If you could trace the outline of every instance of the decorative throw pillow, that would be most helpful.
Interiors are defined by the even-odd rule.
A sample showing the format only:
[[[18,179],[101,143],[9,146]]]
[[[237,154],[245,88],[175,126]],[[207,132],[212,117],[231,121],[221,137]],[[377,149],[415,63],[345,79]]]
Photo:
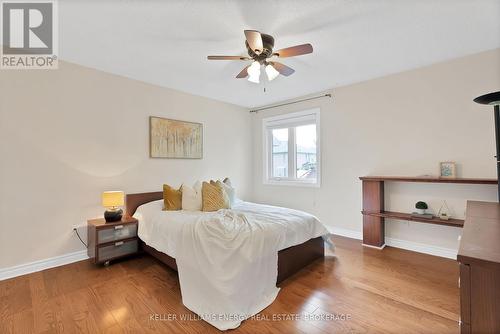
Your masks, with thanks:
[[[207,182],[203,182],[202,187],[202,211],[216,211],[220,209],[226,209],[230,208],[230,204],[228,196],[222,187],[221,187],[215,183],[213,184]]]
[[[164,183],[163,188],[164,210],[171,211],[177,210],[181,210],[182,206],[182,193],[181,188],[177,189],[175,189],[170,186]]]
[[[231,181],[227,176],[222,182],[231,187],[232,187],[232,185]]]
[[[231,207],[234,205],[235,200],[236,196],[235,190],[230,184],[230,180],[229,183],[218,181],[215,183],[224,189],[224,190],[227,194],[228,195]],[[227,177],[224,181],[229,180]]]
[[[201,182],[197,181],[192,188],[183,184],[181,188],[182,190],[182,209],[189,211],[202,211],[202,187]]]

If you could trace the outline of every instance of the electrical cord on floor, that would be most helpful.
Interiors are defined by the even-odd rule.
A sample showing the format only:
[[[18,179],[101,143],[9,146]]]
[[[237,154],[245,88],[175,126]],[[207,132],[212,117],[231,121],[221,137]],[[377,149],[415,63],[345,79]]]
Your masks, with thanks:
[[[85,245],[86,248],[88,248],[88,245],[83,241],[78,232],[77,228],[73,228],[73,229],[75,232],[77,236],[83,245]]]

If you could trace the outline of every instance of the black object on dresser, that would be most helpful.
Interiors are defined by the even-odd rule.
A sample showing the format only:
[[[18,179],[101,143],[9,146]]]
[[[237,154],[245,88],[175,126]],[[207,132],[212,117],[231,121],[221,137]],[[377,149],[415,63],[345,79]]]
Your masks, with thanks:
[[[466,217],[457,257],[460,267],[460,278],[459,282],[460,292],[460,310],[461,314],[460,325],[462,334],[471,333],[500,333],[500,204],[491,202],[468,201]]]
[[[97,264],[101,263],[108,264],[109,261],[138,253],[139,249],[139,241],[137,235],[138,222],[135,218],[129,217],[124,217],[121,221],[109,223],[103,219],[96,219],[88,220],[87,224],[88,232],[88,256]]]

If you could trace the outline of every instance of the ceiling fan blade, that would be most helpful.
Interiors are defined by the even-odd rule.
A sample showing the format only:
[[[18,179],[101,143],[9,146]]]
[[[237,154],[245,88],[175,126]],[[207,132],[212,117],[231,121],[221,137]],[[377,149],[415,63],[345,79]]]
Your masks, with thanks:
[[[248,76],[248,74],[247,69],[251,66],[249,65],[245,67],[236,77],[237,78],[244,78]]]
[[[303,45],[299,45],[286,48],[278,50],[272,54],[277,55],[282,58],[289,57],[297,56],[311,53],[313,52],[313,48],[311,44],[301,44]]]
[[[250,60],[250,58],[249,57],[241,56],[207,56],[207,59],[210,60]]]
[[[271,62],[270,64],[281,74],[285,76],[289,76],[293,74],[295,71],[295,70],[281,63],[275,62]]]
[[[246,30],[244,31],[247,42],[251,49],[257,54],[258,54],[262,53],[263,49],[263,44],[262,37],[260,33],[260,32],[253,30]]]

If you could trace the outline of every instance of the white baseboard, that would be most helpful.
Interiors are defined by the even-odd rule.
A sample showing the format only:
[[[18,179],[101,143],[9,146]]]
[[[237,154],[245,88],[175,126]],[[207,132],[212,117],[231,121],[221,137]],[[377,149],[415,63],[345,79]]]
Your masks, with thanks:
[[[387,237],[385,237],[385,246],[389,246],[431,255],[452,259],[456,259],[458,250],[452,249],[426,244],[405,240]],[[335,227],[328,226],[329,231],[333,234],[350,238],[355,239],[362,240],[362,232],[354,230]]]
[[[437,246],[399,239],[387,237],[385,237],[385,242],[387,246],[395,247],[417,252],[456,260],[457,256],[458,250],[454,249],[445,248]]]
[[[32,262],[11,267],[5,268],[0,268],[0,281],[3,280],[31,273],[40,271],[51,268],[56,267],[63,265],[88,259],[87,250],[79,251],[58,256],[42,260]]]
[[[341,228],[336,227],[328,226],[328,230],[333,234],[350,238],[360,240],[362,240],[362,233],[363,232],[354,230]]]
[[[381,245],[383,246],[378,246],[370,245],[362,243],[362,246],[376,249],[381,250],[385,248],[386,246],[386,244]]]

